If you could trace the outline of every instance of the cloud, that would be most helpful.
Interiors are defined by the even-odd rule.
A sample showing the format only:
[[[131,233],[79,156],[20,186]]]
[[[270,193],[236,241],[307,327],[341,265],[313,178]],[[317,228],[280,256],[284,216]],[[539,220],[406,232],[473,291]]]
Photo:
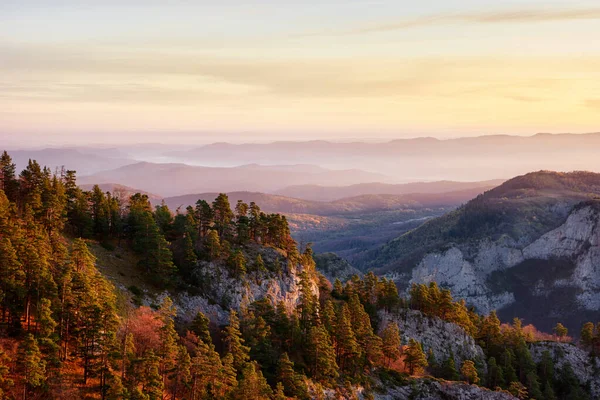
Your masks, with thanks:
[[[416,28],[449,24],[465,23],[468,24],[490,24],[513,23],[535,23],[559,21],[587,20],[600,19],[600,8],[581,8],[577,9],[539,9],[461,13],[452,13],[433,15],[390,22],[384,22],[352,28],[345,31],[313,33],[304,36],[339,35],[350,35],[402,30]]]

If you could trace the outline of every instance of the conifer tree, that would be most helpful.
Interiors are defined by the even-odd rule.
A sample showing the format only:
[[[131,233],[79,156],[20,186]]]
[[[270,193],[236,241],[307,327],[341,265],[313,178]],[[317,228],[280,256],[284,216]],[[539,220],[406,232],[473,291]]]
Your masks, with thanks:
[[[386,366],[389,368],[391,364],[401,357],[401,341],[400,332],[398,326],[394,321],[389,321],[382,333],[382,338],[383,342],[382,346],[383,353],[386,359]]]
[[[164,387],[163,380],[160,373],[160,365],[159,356],[158,358],[151,349],[146,358],[144,363],[143,390],[144,394],[148,395],[148,400],[162,400]]]
[[[225,237],[225,235],[229,233],[231,222],[234,217],[234,213],[232,212],[228,197],[225,193],[220,193],[213,203],[212,208],[214,215],[215,226],[219,235],[221,239]]]
[[[276,386],[276,388],[275,392],[273,396],[273,400],[287,400],[287,398],[284,392],[284,388],[281,382],[278,382]]]
[[[301,377],[294,371],[294,364],[288,357],[287,353],[283,353],[280,357],[278,362],[276,380],[281,383],[285,394],[288,396],[300,399],[304,399],[308,397],[307,388]]]
[[[37,340],[31,334],[27,334],[24,340],[19,345],[16,362],[18,370],[19,370],[23,378],[24,387],[23,388],[23,399],[26,400],[31,390],[40,386],[46,381],[46,362],[42,359],[42,355],[38,346]]]
[[[456,362],[454,357],[454,353],[450,350],[450,355],[443,363],[441,367],[441,374],[444,379],[452,381],[456,381],[460,378],[456,369]]]
[[[416,374],[420,374],[427,365],[427,359],[425,354],[420,343],[415,340],[411,338],[409,341],[408,347],[404,353],[404,362],[406,365],[410,374],[412,375]]]
[[[106,393],[105,400],[123,400],[128,399],[128,395],[127,391],[122,382],[121,378],[117,375],[112,374],[107,381],[107,385],[108,387]]]
[[[240,322],[236,312],[234,310],[230,310],[229,324],[223,331],[224,336],[223,340],[226,352],[232,355],[233,361],[233,366],[238,373],[240,373],[249,359],[249,347],[245,346],[240,330]]]
[[[581,341],[584,346],[588,346],[589,347],[593,346],[595,339],[595,328],[593,323],[592,322],[588,322],[583,325],[580,335]]]
[[[475,384],[479,383],[480,379],[478,376],[477,370],[473,361],[469,360],[465,360],[461,368],[461,373],[464,379],[470,384]]]
[[[6,355],[2,349],[0,349],[0,399],[8,398],[8,392],[10,388],[14,385],[14,381],[9,377],[10,371],[9,364],[10,366],[10,358]]]
[[[307,354],[309,369],[313,377],[318,381],[324,382],[338,377],[338,366],[336,362],[335,351],[331,343],[331,339],[323,326],[313,326],[310,330],[308,340]]]
[[[9,201],[16,203],[19,191],[19,183],[16,177],[16,166],[13,162],[12,159],[6,151],[4,151],[0,157],[0,187],[6,196]]]
[[[562,341],[568,334],[568,329],[563,325],[560,322],[556,324],[556,325],[553,329],[554,332],[557,337],[558,337],[559,341]]]
[[[501,366],[498,365],[494,357],[490,357],[488,361],[487,385],[489,389],[494,389],[498,387],[504,387],[505,385],[503,372]]]
[[[361,354],[361,350],[354,334],[351,321],[350,310],[347,303],[343,303],[342,307],[337,316],[335,333],[333,337],[335,338],[335,350],[338,364],[341,370],[348,372],[353,371],[356,366],[355,363]]]
[[[233,275],[239,278],[245,276],[246,272],[246,259],[244,255],[241,250],[237,249],[231,256],[228,261],[229,266]]]
[[[196,316],[192,322],[191,327],[192,332],[196,334],[199,339],[208,345],[212,345],[212,338],[210,334],[209,325],[210,327],[210,321],[203,313],[199,311]]]
[[[234,391],[231,397],[232,400],[244,400],[248,399],[259,400],[271,400],[272,390],[263,376],[257,364],[252,362],[246,364],[242,372],[242,374],[237,387]]]
[[[53,334],[58,323],[53,319],[52,315],[51,304],[50,300],[43,298],[45,299],[41,299],[38,310],[38,317],[37,321],[38,325],[38,332],[41,337],[46,338]]]
[[[207,235],[206,244],[207,252],[210,260],[214,260],[218,258],[221,254],[221,245],[219,237],[217,231],[213,230],[210,230]]]

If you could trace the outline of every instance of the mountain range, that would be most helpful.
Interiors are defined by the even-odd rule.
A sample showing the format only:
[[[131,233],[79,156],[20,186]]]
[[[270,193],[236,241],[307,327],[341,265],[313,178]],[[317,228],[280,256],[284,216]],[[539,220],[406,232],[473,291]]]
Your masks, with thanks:
[[[117,183],[138,188],[142,190],[166,196],[175,196],[197,192],[257,191],[264,192],[273,192],[289,185],[315,184],[326,185],[347,185],[365,182],[384,181],[388,178],[380,174],[353,169],[343,170],[332,170],[312,165],[286,165],[266,166],[251,164],[235,167],[209,167],[193,166],[177,163],[169,163],[163,164],[144,162],[141,162],[81,177],[78,182],[85,184]]]
[[[342,143],[322,141],[258,143],[241,144],[217,143],[183,151],[169,152],[165,155],[175,161],[196,164],[225,166],[246,163],[277,164],[284,163],[308,163],[336,169],[355,168],[386,174],[398,182],[445,180],[469,181],[508,178],[535,170],[543,169],[560,171],[587,170],[600,172],[600,163],[594,149],[600,145],[600,133],[584,134],[539,134],[532,136],[493,135],[442,140],[428,137],[395,140],[381,143],[353,142]]]

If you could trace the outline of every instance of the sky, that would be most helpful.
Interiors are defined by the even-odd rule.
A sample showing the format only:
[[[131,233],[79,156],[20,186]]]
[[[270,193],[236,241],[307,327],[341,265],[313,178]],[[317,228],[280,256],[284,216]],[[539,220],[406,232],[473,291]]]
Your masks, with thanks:
[[[600,131],[600,5],[597,0],[545,1],[415,0],[302,0],[224,0],[218,1],[149,0],[1,0],[0,5],[0,140],[6,143],[65,144],[105,143],[246,141],[324,139],[378,139],[426,136],[444,138],[493,134],[529,135],[539,132],[566,132],[579,133]]]

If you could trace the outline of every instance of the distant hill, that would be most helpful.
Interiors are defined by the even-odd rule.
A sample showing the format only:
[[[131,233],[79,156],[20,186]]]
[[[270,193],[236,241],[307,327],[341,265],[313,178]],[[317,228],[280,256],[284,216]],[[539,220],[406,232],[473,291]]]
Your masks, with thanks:
[[[76,170],[78,176],[91,174],[135,163],[136,161],[131,159],[115,156],[108,156],[81,149],[59,148],[48,148],[39,150],[11,150],[10,154],[14,162],[17,166],[17,170],[20,171],[26,167],[29,159],[36,160],[40,165],[49,167],[53,171],[57,169],[60,170],[64,165],[67,169]],[[104,154],[112,154],[108,152]]]
[[[442,193],[473,189],[490,189],[499,185],[505,181],[504,179],[473,182],[438,181],[432,182],[417,182],[402,184],[368,183],[364,183],[346,186],[331,186],[305,185],[289,186],[277,192],[277,194],[300,199],[322,201],[332,201],[355,196],[380,194],[397,195],[415,193],[427,194],[428,193]]]
[[[329,216],[355,214],[369,212],[430,207],[438,207],[444,205],[457,205],[465,202],[480,194],[482,190],[478,188],[440,194],[435,193],[394,195],[365,195],[346,198],[328,202],[305,200],[277,195],[255,192],[244,192],[240,191],[227,193],[231,203],[235,204],[239,199],[247,203],[254,202],[261,205],[263,211],[273,213],[296,214],[306,214],[322,216]],[[171,209],[184,208],[190,205],[194,205],[199,199],[211,202],[218,196],[218,192],[211,192],[207,193],[193,194],[164,198],[165,202]]]
[[[330,185],[335,184],[346,185],[374,181],[383,181],[387,179],[384,175],[354,169],[342,170],[331,170],[311,165],[290,165],[264,166],[252,164],[228,168],[192,166],[184,164],[171,163],[167,164],[141,162],[114,169],[82,177],[78,181],[87,184],[96,184],[113,182],[137,188],[164,196],[175,196],[193,192],[225,192],[237,190],[268,192],[276,191],[289,184],[315,184]]]
[[[191,164],[216,165],[222,166],[249,163],[271,164],[308,163],[336,169],[356,168],[385,174],[392,177],[397,182],[450,180],[475,181],[512,177],[539,169],[562,171],[585,170],[600,172],[600,162],[595,149],[600,148],[600,133],[584,134],[539,134],[527,137],[503,135],[493,135],[442,140],[428,137],[394,140],[380,143],[364,142],[341,143],[322,141],[260,143],[240,144],[216,143],[184,151],[169,152],[167,156],[174,160]]]
[[[431,220],[376,249],[369,250],[353,260],[353,264],[363,270],[374,269],[377,273],[392,275],[400,287],[405,289],[412,283],[425,283],[434,280],[484,313],[497,308],[501,317],[508,321],[517,314],[548,331],[558,321],[569,324],[571,329],[579,329],[579,320],[600,318],[600,268],[595,260],[600,252],[598,237],[600,229],[600,174],[585,172],[561,173],[541,171],[517,177],[475,198],[456,210]]]

